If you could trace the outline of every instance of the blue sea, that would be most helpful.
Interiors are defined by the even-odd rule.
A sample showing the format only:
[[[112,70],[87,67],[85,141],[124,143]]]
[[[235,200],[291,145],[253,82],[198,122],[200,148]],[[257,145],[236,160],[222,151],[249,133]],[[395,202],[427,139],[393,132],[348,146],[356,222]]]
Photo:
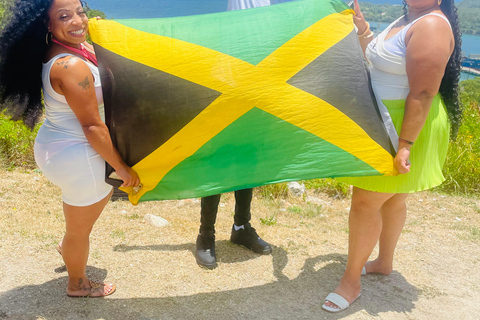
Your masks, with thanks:
[[[93,9],[97,9],[105,12],[108,18],[113,19],[142,18],[151,18],[172,17],[186,15],[205,14],[226,11],[227,9],[228,0],[87,0],[88,6]],[[292,1],[294,0],[272,0],[273,4]]]
[[[228,0],[87,0],[88,5],[93,9],[97,9],[105,12],[110,19],[145,18],[172,17],[182,15],[187,11],[189,15],[194,14],[202,14],[226,11]],[[402,0],[369,0],[363,2],[368,2],[376,4],[402,4]],[[274,4],[285,2],[293,1],[295,0],[270,0]],[[348,0],[344,2],[349,2]]]
[[[100,10],[106,13],[108,17],[112,19],[137,18],[170,17],[181,15],[187,7],[190,14],[200,14],[226,11],[228,0],[87,0],[88,5],[92,8]],[[403,0],[365,0],[359,2],[367,2],[375,4],[382,4],[401,5]],[[271,0],[273,4],[292,1],[295,0]],[[343,0],[346,2],[350,2],[350,0]],[[461,2],[457,0],[454,2]]]
[[[226,11],[228,0],[87,0],[88,4],[90,8],[100,10],[106,13],[108,19],[145,18],[174,17],[184,15],[203,14]],[[462,38],[462,50],[466,57],[470,54],[480,54],[480,36],[464,35]],[[368,2],[378,4],[401,4],[403,0],[369,0],[364,2]],[[378,27],[380,31],[387,27],[387,23],[376,23],[374,22],[370,25]],[[272,3],[279,3],[293,1],[295,0],[272,0]],[[462,73],[462,80],[474,77],[474,76]]]

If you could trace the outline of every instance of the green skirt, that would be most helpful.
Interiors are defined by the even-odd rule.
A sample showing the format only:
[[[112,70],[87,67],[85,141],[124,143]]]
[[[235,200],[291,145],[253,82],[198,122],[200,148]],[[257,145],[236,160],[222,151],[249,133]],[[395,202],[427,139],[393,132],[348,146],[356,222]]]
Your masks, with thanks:
[[[409,173],[395,176],[378,176],[343,178],[337,178],[337,180],[348,183],[356,187],[367,190],[372,191],[388,193],[410,193],[429,189],[439,185],[445,180],[442,171],[446,156],[449,142],[450,126],[444,103],[441,98],[440,94],[437,94],[434,99],[428,116],[425,124],[415,143],[411,149],[410,158],[411,165]],[[397,132],[400,132],[403,120],[404,112],[405,100],[386,100],[383,101],[389,112]]]

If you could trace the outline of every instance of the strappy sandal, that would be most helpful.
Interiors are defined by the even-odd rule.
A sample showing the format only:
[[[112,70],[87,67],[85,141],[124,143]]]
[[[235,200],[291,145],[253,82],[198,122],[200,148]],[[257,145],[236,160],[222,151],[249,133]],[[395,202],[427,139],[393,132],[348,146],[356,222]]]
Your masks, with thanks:
[[[112,294],[116,291],[116,287],[113,283],[111,284],[112,288],[111,289],[108,293],[103,292],[105,293],[102,295],[94,295],[92,294],[96,293],[98,288],[99,288],[103,285],[105,285],[104,283],[100,283],[89,280],[90,290],[89,294],[83,295],[71,295],[67,293],[68,298],[69,297],[76,298],[99,298],[111,295]]]

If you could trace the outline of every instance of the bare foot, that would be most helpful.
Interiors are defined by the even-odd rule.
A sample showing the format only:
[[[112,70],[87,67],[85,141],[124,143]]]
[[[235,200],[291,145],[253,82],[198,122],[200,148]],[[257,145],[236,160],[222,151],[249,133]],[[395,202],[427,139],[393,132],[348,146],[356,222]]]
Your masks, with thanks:
[[[354,283],[350,283],[342,278],[339,285],[337,287],[333,292],[337,294],[344,298],[350,304],[356,300],[360,295],[361,291],[361,288],[360,279]],[[337,309],[342,309],[334,303],[328,300],[326,300],[325,305],[332,308]]]
[[[116,289],[115,285],[111,283],[102,283],[94,282],[90,280],[86,279],[80,279],[74,284],[69,284],[67,288],[67,296],[72,297],[91,297],[93,298],[98,297],[102,297],[110,295],[114,293]]]
[[[366,273],[369,274],[390,275],[393,270],[392,264],[390,263],[383,263],[378,259],[372,261],[368,261],[365,265]]]

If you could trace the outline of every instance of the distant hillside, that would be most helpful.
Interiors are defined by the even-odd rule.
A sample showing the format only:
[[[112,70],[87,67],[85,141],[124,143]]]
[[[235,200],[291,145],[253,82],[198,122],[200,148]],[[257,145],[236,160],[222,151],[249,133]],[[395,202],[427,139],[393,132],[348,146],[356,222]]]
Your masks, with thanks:
[[[360,6],[363,13],[366,19],[370,21],[383,22],[392,22],[402,15],[403,15],[403,5],[378,4],[374,4],[367,2],[360,2]]]
[[[475,34],[480,35],[480,0],[464,0],[457,4],[460,23],[461,29],[463,33],[468,34]]]
[[[480,35],[480,0],[463,0],[457,4],[461,30],[465,34]],[[382,22],[392,22],[397,18],[403,14],[403,5],[377,4],[369,3],[374,1],[384,3],[389,2],[386,0],[371,0],[368,2],[360,2],[362,10],[367,20]],[[389,3],[401,3],[401,1],[392,1]]]

